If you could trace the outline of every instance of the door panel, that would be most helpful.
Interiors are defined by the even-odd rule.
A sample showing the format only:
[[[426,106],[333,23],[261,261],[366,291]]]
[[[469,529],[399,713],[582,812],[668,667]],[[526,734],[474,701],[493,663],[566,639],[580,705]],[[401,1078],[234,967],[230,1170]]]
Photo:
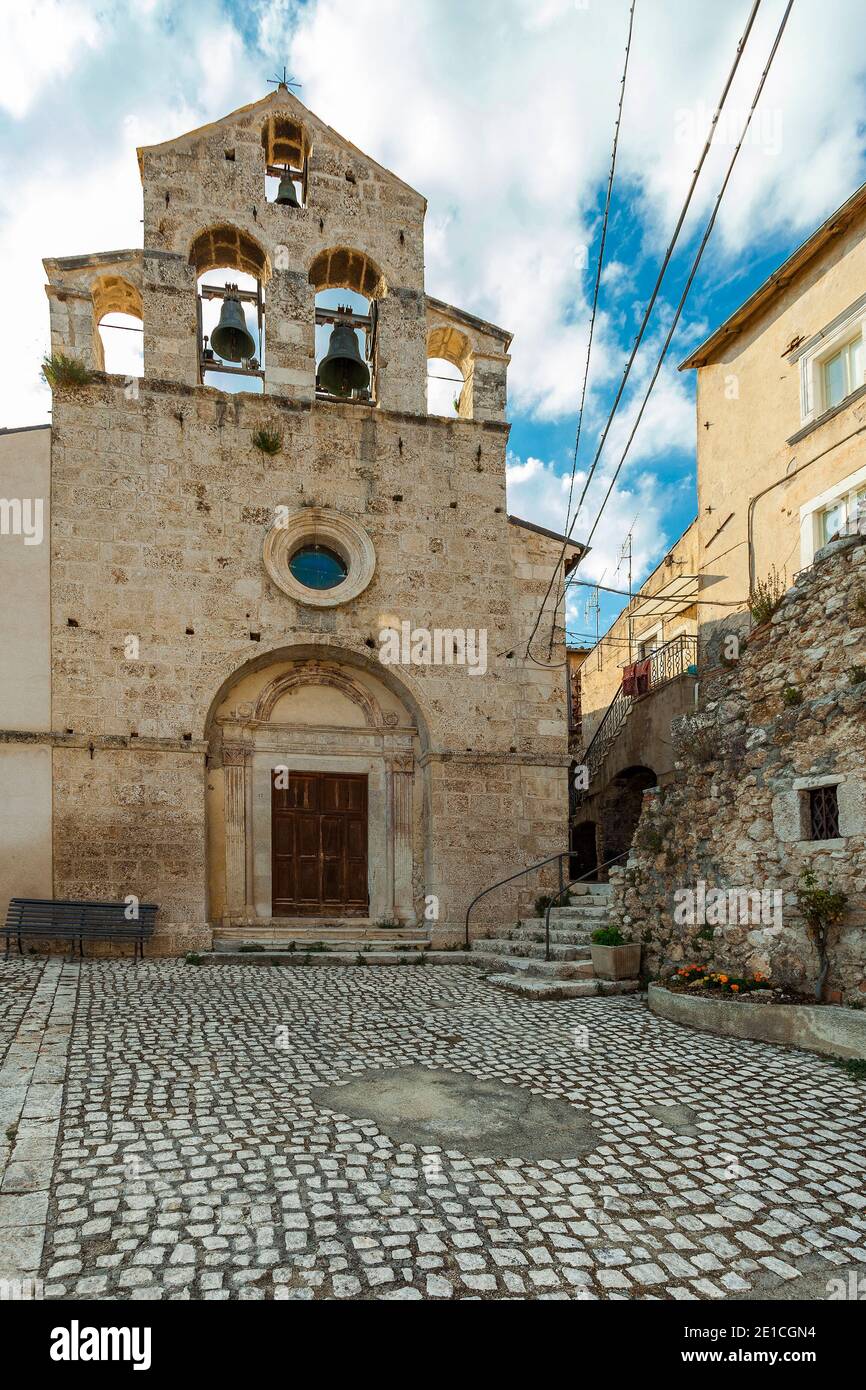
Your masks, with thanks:
[[[289,786],[283,790],[272,785],[272,833],[273,915],[364,915],[368,908],[367,867],[367,778],[363,774],[289,773]]]

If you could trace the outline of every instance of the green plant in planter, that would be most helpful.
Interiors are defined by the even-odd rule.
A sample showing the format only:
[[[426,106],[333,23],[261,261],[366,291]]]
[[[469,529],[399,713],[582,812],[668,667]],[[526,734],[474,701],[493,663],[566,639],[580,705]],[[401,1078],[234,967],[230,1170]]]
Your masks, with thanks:
[[[200,965],[202,962],[202,957],[200,954],[193,952],[188,952],[184,958],[184,963],[187,965]]]
[[[252,433],[251,440],[254,447],[264,454],[274,456],[281,452],[283,445],[283,432],[274,428],[260,428]]]
[[[534,904],[535,917],[544,918],[547,907],[553,902],[552,896],[548,894],[544,894],[536,897]]]
[[[749,595],[748,606],[754,622],[759,626],[769,622],[781,603],[785,592],[784,572],[780,575],[774,564],[765,579],[757,581]]]
[[[591,939],[592,943],[604,946],[618,946],[629,944],[618,927],[606,927],[599,928],[592,932]]]
[[[805,866],[801,873],[797,889],[797,900],[809,933],[816,946],[819,958],[819,973],[815,988],[816,1000],[822,1000],[829,967],[827,944],[830,928],[843,919],[849,898],[845,892],[820,885],[812,866]]]
[[[92,383],[95,375],[80,359],[61,353],[56,353],[43,358],[42,367],[42,376],[52,389],[59,387],[71,387],[82,386]]]
[[[798,688],[791,686],[786,686],[782,692],[782,699],[784,704],[788,707],[795,707],[803,704],[803,694]]]

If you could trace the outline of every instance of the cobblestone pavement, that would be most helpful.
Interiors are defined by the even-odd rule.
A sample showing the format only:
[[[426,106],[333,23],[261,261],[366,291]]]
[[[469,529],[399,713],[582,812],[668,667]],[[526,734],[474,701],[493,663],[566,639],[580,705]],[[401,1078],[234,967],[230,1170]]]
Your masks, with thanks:
[[[3,1061],[22,1021],[46,962],[32,957],[11,955],[9,960],[0,962],[0,1066]]]
[[[534,1003],[503,994],[467,967],[196,967],[177,962],[90,961],[81,966],[41,1273],[48,1298],[663,1298],[794,1297],[806,1274],[822,1287],[866,1259],[863,1126],[866,1088],[824,1059],[763,1044],[713,1038],[655,1018],[636,997]],[[372,1069],[414,1066],[530,1089],[537,1097],[569,1102],[595,1126],[593,1146],[572,1158],[472,1156],[448,1144],[402,1142],[374,1120],[341,1114],[316,1088],[360,1077]]]

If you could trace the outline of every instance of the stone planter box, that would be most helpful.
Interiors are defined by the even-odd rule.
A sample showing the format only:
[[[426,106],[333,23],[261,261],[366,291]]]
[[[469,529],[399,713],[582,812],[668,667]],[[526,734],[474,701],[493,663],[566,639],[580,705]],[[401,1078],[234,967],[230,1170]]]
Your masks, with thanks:
[[[609,980],[634,979],[638,977],[640,969],[641,943],[630,943],[617,946],[603,945],[592,943],[590,948],[593,970],[596,977]]]
[[[836,1006],[768,1004],[693,996],[669,990],[660,985],[650,984],[648,994],[649,1007],[653,1013],[675,1022],[723,1036],[778,1043],[836,1057],[866,1059],[866,1013]]]

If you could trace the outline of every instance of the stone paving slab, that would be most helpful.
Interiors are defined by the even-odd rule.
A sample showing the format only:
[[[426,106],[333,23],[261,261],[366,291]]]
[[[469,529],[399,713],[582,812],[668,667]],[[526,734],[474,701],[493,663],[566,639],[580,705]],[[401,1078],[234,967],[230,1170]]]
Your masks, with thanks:
[[[823,1058],[760,1043],[715,1038],[651,1016],[642,1001],[630,996],[542,1002],[505,995],[465,964],[425,969],[194,968],[178,961],[90,961],[82,963],[43,1247],[44,1188],[16,1192],[0,1184],[0,1228],[21,1270],[31,1267],[39,1249],[45,1297],[207,1299],[723,1299],[759,1290],[762,1297],[808,1296],[866,1261],[865,1087]],[[412,1067],[466,1078],[456,1092],[474,1112],[473,1088],[524,1113],[527,1095],[573,1107],[582,1135],[591,1125],[593,1141],[546,1152],[543,1125],[520,1153],[484,1152],[483,1117],[473,1113],[471,1154],[410,1085]],[[339,1088],[352,1082],[369,1088],[378,1068],[403,1081],[393,1105],[381,1088],[382,1113],[368,1115],[352,1091],[352,1114],[339,1110]],[[35,1100],[35,1110],[52,1109],[57,1093],[52,1082]],[[413,1105],[411,1140],[396,1127],[407,1104]]]
[[[15,1013],[17,1027],[7,1046],[0,1071],[0,1103],[2,1107],[3,1145],[0,1154],[0,1281],[19,1285],[36,1278],[41,1262],[57,1140],[59,1136],[68,1046],[72,1031],[79,964],[50,958],[39,963],[22,960],[6,962],[0,968],[0,993],[7,992],[15,979],[25,1002]]]

